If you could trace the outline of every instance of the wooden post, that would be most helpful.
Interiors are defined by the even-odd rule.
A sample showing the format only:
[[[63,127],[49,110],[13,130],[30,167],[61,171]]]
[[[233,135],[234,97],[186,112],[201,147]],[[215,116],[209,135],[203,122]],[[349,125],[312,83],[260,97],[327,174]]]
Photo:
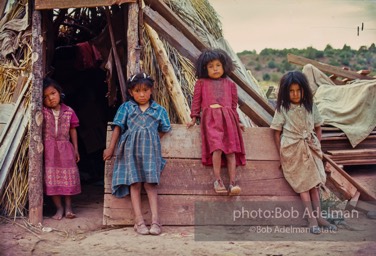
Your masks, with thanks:
[[[117,51],[116,44],[113,32],[110,12],[108,7],[105,7],[105,12],[107,20],[109,33],[110,35],[111,42],[112,48],[112,52],[115,62],[116,69],[118,76],[120,87],[122,99],[123,103],[126,99],[126,90],[124,74],[122,68],[119,56]]]
[[[33,51],[32,58],[33,64],[32,68],[33,76],[32,82],[31,101],[30,139],[29,152],[29,175],[28,179],[29,189],[29,220],[31,224],[36,225],[43,222],[43,152],[42,129],[43,118],[42,109],[42,91],[43,69],[43,53],[42,48],[44,39],[41,35],[41,15],[40,11],[35,11],[34,9],[32,16],[32,45]]]
[[[158,36],[158,35],[149,25],[145,24],[146,29],[148,34],[158,62],[160,69],[164,75],[164,76],[169,94],[172,100],[180,122],[184,124],[191,120],[190,115],[190,109],[187,101],[183,93],[180,85],[176,76],[173,68],[168,58],[166,50],[163,45]]]
[[[128,78],[132,75],[140,72],[139,55],[138,57],[139,51],[139,33],[138,29],[139,25],[138,21],[139,17],[139,7],[138,3],[130,3],[128,11],[128,19],[127,42],[127,76]]]

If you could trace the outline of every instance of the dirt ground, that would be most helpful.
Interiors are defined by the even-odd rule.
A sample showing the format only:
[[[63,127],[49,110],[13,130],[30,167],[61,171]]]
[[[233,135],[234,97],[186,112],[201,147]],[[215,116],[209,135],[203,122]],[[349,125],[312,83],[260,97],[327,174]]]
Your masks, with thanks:
[[[313,235],[306,232],[295,234],[284,232],[270,236],[267,232],[254,230],[254,226],[244,227],[229,232],[229,228],[215,228],[208,230],[208,234],[201,234],[201,240],[197,241],[197,231],[194,227],[168,226],[163,226],[163,233],[159,236],[142,236],[135,233],[132,227],[116,226],[112,227],[102,226],[103,204],[103,192],[100,186],[82,187],[87,192],[74,198],[74,205],[77,218],[57,221],[48,217],[44,218],[43,226],[36,227],[29,225],[26,219],[11,220],[0,217],[0,255],[117,255],[245,255],[339,255],[343,256],[350,255],[375,255],[376,249],[376,220],[367,218],[365,214],[361,213],[355,217],[348,218],[340,225],[338,232]],[[214,236],[222,238],[213,242],[213,233],[220,235],[228,232],[228,236]]]

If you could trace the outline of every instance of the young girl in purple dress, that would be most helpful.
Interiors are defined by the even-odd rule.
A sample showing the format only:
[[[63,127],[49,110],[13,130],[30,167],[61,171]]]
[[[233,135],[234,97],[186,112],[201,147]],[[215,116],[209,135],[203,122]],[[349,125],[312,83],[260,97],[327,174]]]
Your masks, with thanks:
[[[50,196],[57,209],[56,213],[52,218],[60,221],[64,215],[67,218],[74,218],[77,216],[73,213],[71,196],[81,193],[80,178],[78,168],[76,163],[80,160],[78,149],[78,144],[76,127],[79,127],[79,121],[73,109],[62,103],[62,89],[57,82],[49,78],[45,78],[43,82],[43,115],[44,119],[43,126],[44,158],[44,188],[46,195]],[[61,201],[64,197],[64,202]]]
[[[239,195],[241,191],[240,187],[236,182],[236,165],[246,165],[244,145],[242,135],[242,131],[245,127],[240,123],[237,108],[238,98],[236,85],[227,76],[234,68],[233,62],[226,52],[220,49],[214,49],[212,50],[205,50],[199,57],[196,64],[196,75],[198,79],[195,86],[191,110],[192,121],[186,124],[188,128],[195,125],[197,119],[201,118],[202,158],[203,165],[213,166],[214,176],[215,176],[214,187],[215,192],[220,194]],[[227,163],[230,183],[227,190],[222,180],[220,172],[221,166]]]
[[[113,131],[109,145],[103,154],[103,159],[108,160],[113,156],[116,148],[116,158],[114,164],[112,183],[112,194],[119,198],[124,197],[130,193],[132,205],[135,217],[135,223],[134,228],[137,233],[144,235],[150,234],[158,236],[161,232],[161,227],[158,214],[157,189],[156,185],[159,184],[161,174],[166,162],[161,155],[161,146],[160,139],[163,135],[171,130],[170,122],[166,110],[152,99],[152,89],[155,81],[145,73],[140,73],[131,77],[127,82],[127,101],[120,106],[115,116],[113,123]],[[145,189],[148,197],[152,215],[152,221],[150,231],[146,226],[142,215],[141,206],[141,192],[142,184]]]

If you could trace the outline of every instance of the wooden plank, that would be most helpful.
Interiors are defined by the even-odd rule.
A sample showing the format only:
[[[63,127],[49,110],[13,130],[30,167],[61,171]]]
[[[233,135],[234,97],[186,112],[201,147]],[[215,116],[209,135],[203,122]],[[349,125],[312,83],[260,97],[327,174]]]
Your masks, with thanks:
[[[115,4],[119,5],[125,3],[134,3],[137,1],[135,0],[82,0],[78,1],[74,0],[53,0],[55,1],[47,0],[35,0],[35,9],[37,10],[52,9],[58,9],[77,8],[81,8],[85,7],[89,8],[91,7],[106,6],[116,5]]]
[[[358,202],[360,195],[359,191],[357,191],[353,197],[349,200],[346,206],[346,209],[350,210],[355,209],[356,206]]]
[[[329,74],[333,74],[339,77],[347,78],[351,80],[358,79],[368,80],[372,80],[376,78],[360,74],[356,72],[348,70],[345,70],[339,67],[333,66],[320,62],[316,61],[306,58],[289,53],[287,56],[288,62],[299,65],[303,66],[307,64],[311,64],[323,72]]]
[[[324,154],[323,160],[327,162],[340,174],[356,188],[360,193],[360,198],[361,200],[370,201],[376,202],[376,197],[369,192],[366,188],[362,186],[357,182],[347,173],[334,162],[329,156]],[[350,196],[351,199],[353,197],[355,193]]]
[[[10,117],[14,111],[14,109],[15,105],[11,103],[7,103],[9,104],[0,104],[0,125],[5,125],[7,124]],[[2,130],[3,129],[0,129],[0,135]]]
[[[215,180],[213,173],[212,168],[207,166],[203,166],[200,160],[176,159],[168,159],[166,166],[162,173],[160,183],[158,186],[158,194],[164,194],[199,195],[215,195],[213,188],[213,180]],[[282,172],[279,167],[279,161],[248,161],[246,166],[238,167],[237,172],[238,183],[242,189],[241,195],[259,196],[287,196],[296,195],[285,179]],[[112,175],[112,165],[107,167],[105,174],[105,193],[111,193]],[[222,175],[225,185],[229,183],[227,168],[222,168]]]
[[[357,191],[357,188],[349,181],[335,168],[332,165],[328,164],[325,167],[327,174],[326,186],[340,199],[343,200],[349,200],[354,197]]]
[[[162,38],[166,40],[178,50],[182,55],[186,57],[194,63],[201,53],[201,51],[183,34],[178,30],[163,17],[157,12],[153,10],[149,7],[145,6],[143,10],[145,23],[154,29],[160,36]]]
[[[221,203],[230,205],[235,202],[241,205],[244,201],[244,206],[249,206],[250,202],[272,202],[292,205],[299,204],[301,201],[299,196],[280,196],[276,197],[266,196],[262,197],[258,196],[240,196],[236,197],[220,196],[204,196],[174,195],[158,195],[159,207],[159,212],[160,220],[163,225],[183,225],[181,226],[195,225],[195,203]],[[109,194],[104,194],[104,206],[103,225],[134,225],[135,221],[129,196],[124,198],[117,198]],[[145,219],[146,223],[150,223],[151,215],[146,194],[142,198],[142,212]],[[281,223],[281,225],[305,225],[306,221],[300,218],[285,218],[286,223]],[[255,218],[253,219],[248,219],[246,224],[251,225],[253,223],[258,225],[267,224],[270,219]],[[300,212],[300,216],[302,216],[302,212]]]
[[[161,141],[162,147],[162,157],[167,158],[201,159],[201,135],[200,126],[197,125],[187,129],[185,125],[179,124],[171,124],[172,130],[163,137]],[[247,127],[243,133],[242,132],[247,160],[255,160],[260,161],[264,160],[279,161],[279,154],[274,141],[273,130],[267,127]],[[107,128],[107,141],[111,136],[112,133],[110,125]]]
[[[2,194],[4,187],[6,179],[12,166],[14,161],[17,156],[18,151],[24,138],[25,133],[27,129],[29,121],[29,109],[25,110],[23,103],[23,108],[18,111],[15,117],[11,128],[7,134],[4,140],[4,144],[0,148],[0,194]]]
[[[340,156],[344,156],[348,157],[349,156],[353,157],[358,156],[376,156],[376,149],[354,149],[350,150],[332,150],[328,151],[328,153],[329,155],[338,157]]]

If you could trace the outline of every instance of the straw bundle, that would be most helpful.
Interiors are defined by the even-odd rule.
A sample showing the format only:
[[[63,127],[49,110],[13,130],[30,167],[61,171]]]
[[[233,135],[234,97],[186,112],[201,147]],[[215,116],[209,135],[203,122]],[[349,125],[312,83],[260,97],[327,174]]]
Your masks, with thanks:
[[[27,5],[21,1],[17,1],[0,22],[0,46],[4,41],[2,35],[8,35],[10,30],[18,31],[18,34],[14,37],[14,41],[6,41],[6,47],[1,49],[0,60],[0,104],[15,102],[15,95],[18,78],[24,76],[28,77],[32,75],[32,62],[31,57],[32,53],[31,44],[31,31],[26,29],[29,27],[27,19]],[[13,164],[6,179],[3,193],[0,196],[0,213],[3,215],[16,217],[25,215],[28,191],[28,149],[29,143],[28,134],[27,132],[20,146]],[[25,94],[25,103],[27,108],[30,102],[30,91]]]

